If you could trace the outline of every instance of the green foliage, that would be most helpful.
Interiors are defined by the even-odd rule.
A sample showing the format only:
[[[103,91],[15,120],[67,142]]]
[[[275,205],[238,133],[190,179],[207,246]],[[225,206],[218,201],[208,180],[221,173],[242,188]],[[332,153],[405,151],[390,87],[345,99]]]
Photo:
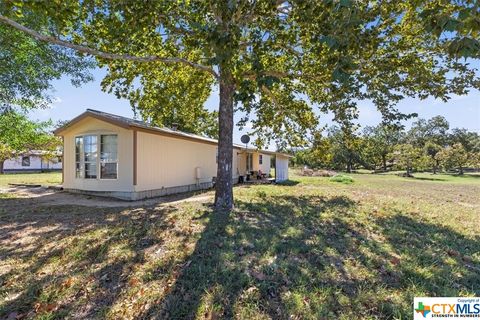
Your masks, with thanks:
[[[373,100],[387,122],[395,122],[409,117],[395,108],[396,103],[407,96],[447,98],[450,93],[465,94],[469,87],[478,87],[474,67],[458,57],[478,57],[479,8],[476,0],[448,3],[440,0],[412,2],[381,2],[323,1],[291,2],[264,1],[260,3],[241,0],[234,2],[200,1],[158,1],[146,4],[142,2],[107,1],[23,2],[7,0],[0,7],[1,12],[20,22],[38,30],[38,26],[30,22],[28,17],[35,16],[52,27],[44,31],[71,37],[73,41],[107,53],[147,57],[143,65],[127,59],[112,59],[97,55],[99,63],[109,69],[102,88],[129,99],[142,115],[167,126],[171,120],[181,124],[204,113],[202,105],[215,81],[226,80],[234,86],[237,108],[245,114],[240,126],[251,120],[260,145],[273,139],[297,145],[305,143],[304,136],[318,124],[314,111],[314,103],[323,111],[333,111],[336,121],[348,126],[357,117],[357,101],[366,99]],[[181,59],[190,63],[167,63],[154,57]],[[190,123],[184,127],[198,130]],[[218,80],[211,76],[216,73]]]
[[[449,125],[448,121],[442,116],[437,116],[428,120],[420,119],[413,124],[407,135],[407,140],[415,146],[423,148],[427,142],[431,142],[441,146],[443,146],[447,144]]]
[[[458,143],[462,145],[464,149],[468,152],[472,152],[479,153],[480,151],[480,135],[476,132],[469,131],[463,128],[454,128],[449,136],[449,144],[452,145]]]
[[[401,144],[396,146],[395,146],[394,150],[390,156],[395,162],[395,166],[400,169],[405,169],[409,175],[415,167],[421,164],[422,154],[421,149],[415,147],[409,144]]]
[[[479,164],[480,154],[480,137],[477,133],[463,129],[455,128],[448,132],[449,124],[445,118],[438,116],[428,120],[420,119],[414,123],[410,130],[405,131],[403,127],[383,124],[373,127],[367,126],[360,132],[349,132],[333,126],[327,130],[327,134],[318,131],[314,136],[309,147],[294,151],[295,156],[292,161],[294,165],[303,165],[313,168],[327,168],[345,170],[350,162],[351,169],[360,167],[377,170],[381,168],[385,171],[394,168],[420,171],[432,169],[435,174],[441,167],[441,161],[446,162],[448,157],[444,150],[450,146],[459,145],[452,150],[458,150],[460,146],[468,153],[468,161],[463,164],[476,168]],[[444,167],[453,167],[450,160],[449,165]]]
[[[51,93],[53,89],[51,82],[65,75],[70,76],[73,84],[77,86],[93,79],[87,69],[94,66],[93,61],[78,56],[71,50],[35,41],[30,37],[21,32],[0,24],[0,110],[15,107],[26,109],[47,107],[52,101]],[[28,19],[29,24],[32,24],[41,29],[41,25],[37,20]]]
[[[404,135],[402,128],[398,126],[381,124],[374,127],[368,126],[364,128],[363,133],[362,151],[365,162],[370,163],[373,168],[376,168],[381,166],[384,171],[387,170],[387,166],[388,154],[392,152],[394,147],[400,142]]]
[[[429,157],[431,167],[433,168],[433,173],[435,174],[438,168],[440,160],[439,157],[439,153],[442,149],[442,146],[439,145],[434,142],[430,141],[427,141],[423,149],[424,149],[424,153]]]
[[[350,172],[353,168],[354,164],[361,161],[360,154],[360,141],[359,137],[354,134],[350,129],[345,127],[341,128],[335,127],[331,127],[328,132],[328,136],[331,144],[331,148],[330,151],[333,156],[332,158],[332,162],[340,166],[336,168],[346,169],[347,172]]]
[[[291,161],[294,165],[306,165],[311,168],[326,168],[332,166],[332,161],[333,155],[330,151],[332,146],[329,138],[322,135],[322,131],[318,131],[313,134],[311,145],[311,148],[302,150],[296,151],[294,157]]]
[[[438,157],[445,169],[449,170],[453,169],[458,168],[459,174],[463,174],[463,169],[468,163],[469,159],[469,155],[465,148],[459,142],[453,145],[444,149],[439,152]]]
[[[204,104],[209,96],[214,79],[210,75],[179,64],[159,67],[158,63],[135,64],[123,61],[113,61],[108,64],[110,71],[102,82],[102,89],[110,93],[114,93],[119,98],[124,98],[129,100],[135,112],[138,112],[142,119],[150,121],[153,125],[171,127],[176,125],[179,130],[186,132],[204,135],[214,138],[218,138],[218,113],[209,111],[204,108]]]
[[[351,176],[339,174],[338,174],[328,179],[333,182],[337,182],[345,184],[350,184],[354,182],[354,180]]]
[[[46,151],[45,156],[48,156],[48,152],[54,152],[62,144],[59,138],[52,135],[48,130],[51,125],[51,121],[43,122],[37,122],[29,120],[27,116],[21,113],[13,111],[8,111],[0,114],[0,172],[3,172],[3,162],[17,155],[33,150],[39,150]]]

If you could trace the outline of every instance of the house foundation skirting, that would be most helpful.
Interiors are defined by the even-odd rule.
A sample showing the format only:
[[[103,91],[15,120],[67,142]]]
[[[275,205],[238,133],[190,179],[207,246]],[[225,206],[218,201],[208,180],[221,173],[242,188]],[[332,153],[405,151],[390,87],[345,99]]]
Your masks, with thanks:
[[[166,187],[158,189],[147,190],[141,191],[96,191],[64,188],[65,191],[75,193],[97,196],[104,197],[110,197],[128,201],[133,201],[176,194],[185,193],[195,191],[203,190],[212,188],[215,185],[211,182],[202,182],[202,183],[171,187]],[[238,178],[234,179],[234,183],[238,183]]]

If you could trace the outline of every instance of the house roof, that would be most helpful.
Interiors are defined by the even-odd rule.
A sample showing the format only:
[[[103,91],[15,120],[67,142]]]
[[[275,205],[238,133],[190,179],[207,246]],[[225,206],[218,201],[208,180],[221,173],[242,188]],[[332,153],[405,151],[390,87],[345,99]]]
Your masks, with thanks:
[[[60,135],[71,126],[85,118],[90,117],[98,119],[126,129],[140,129],[163,134],[169,136],[188,139],[211,144],[218,144],[218,140],[194,134],[184,132],[164,127],[160,127],[154,126],[146,122],[108,113],[92,109],[87,109],[86,111],[73,119],[63,126],[54,131],[54,135]],[[265,150],[261,150],[253,148],[247,148],[242,145],[233,143],[234,148],[242,149],[253,152],[256,151],[267,154],[277,154],[292,157],[289,154]]]
[[[30,150],[24,152],[16,153],[15,156],[39,156],[50,155],[61,156],[62,154],[62,152],[58,150],[54,151],[38,150]]]

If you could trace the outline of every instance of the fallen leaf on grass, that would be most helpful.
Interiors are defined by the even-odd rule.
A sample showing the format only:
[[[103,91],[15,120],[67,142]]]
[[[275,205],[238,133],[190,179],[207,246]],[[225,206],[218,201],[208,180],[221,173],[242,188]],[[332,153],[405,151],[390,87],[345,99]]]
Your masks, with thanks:
[[[49,312],[54,311],[58,309],[58,305],[54,303],[49,304],[43,303],[36,303],[34,307],[35,312],[38,313]]]
[[[447,252],[448,255],[454,257],[452,256],[456,257],[460,256],[460,252],[456,251],[457,250],[448,249]]]
[[[257,287],[253,286],[251,287],[250,287],[245,291],[248,293],[252,293],[257,290]]]
[[[72,286],[74,280],[73,277],[69,277],[71,278],[68,278],[62,282],[61,286],[64,288],[68,288]]]
[[[266,275],[260,271],[254,271],[254,270],[249,273],[256,279],[262,281],[266,279]]]
[[[129,283],[130,286],[134,286],[138,285],[140,281],[136,278],[131,278],[133,279],[130,279],[128,283]]]
[[[220,316],[217,312],[213,311],[207,311],[204,316],[206,318],[204,319],[215,320],[220,318]]]
[[[400,258],[396,257],[392,257],[390,260],[391,263],[396,266],[400,264],[401,261]]]

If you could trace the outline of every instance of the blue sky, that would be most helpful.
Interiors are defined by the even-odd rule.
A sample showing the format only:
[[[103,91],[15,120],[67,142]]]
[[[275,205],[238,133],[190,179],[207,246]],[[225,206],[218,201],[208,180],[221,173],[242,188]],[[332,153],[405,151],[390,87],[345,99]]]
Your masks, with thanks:
[[[96,80],[88,83],[79,88],[73,87],[68,79],[63,78],[53,83],[55,90],[53,95],[57,98],[50,109],[38,110],[30,113],[30,118],[37,120],[45,120],[50,119],[54,121],[71,119],[89,108],[129,117],[133,117],[133,113],[128,100],[118,100],[114,95],[101,92],[100,83],[105,74],[105,70],[97,69],[92,72]],[[430,118],[437,115],[442,115],[449,121],[451,128],[456,127],[466,128],[470,130],[480,132],[480,91],[473,90],[466,96],[454,96],[446,103],[431,98],[424,100],[412,99],[408,98],[399,103],[398,109],[405,113],[418,113],[420,118]],[[381,116],[376,110],[375,106],[367,101],[362,101],[359,106],[359,122],[362,126],[378,124],[381,120]],[[205,105],[209,110],[218,109],[218,91],[213,91]],[[321,113],[321,124],[332,124],[331,115]],[[234,134],[234,142],[240,143],[240,136],[245,133],[245,130],[241,132],[235,127]],[[413,121],[408,121],[407,126]]]

